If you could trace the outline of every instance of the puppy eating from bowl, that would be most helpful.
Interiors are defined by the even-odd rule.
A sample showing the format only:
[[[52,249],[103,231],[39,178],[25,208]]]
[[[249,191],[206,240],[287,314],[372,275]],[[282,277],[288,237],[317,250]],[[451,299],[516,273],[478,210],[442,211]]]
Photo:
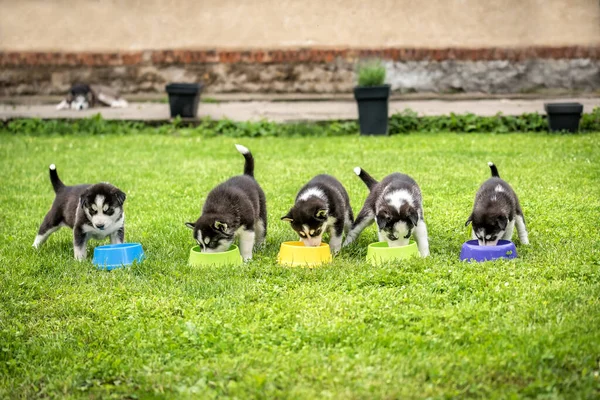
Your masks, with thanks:
[[[280,219],[290,222],[292,228],[299,236],[306,247],[317,247],[321,245],[323,234],[329,231],[330,239],[329,246],[333,254],[340,252],[343,233],[349,230],[353,222],[353,214],[348,194],[342,184],[333,176],[322,174],[316,176],[299,190],[294,205],[286,215]]]
[[[66,186],[60,179],[54,164],[49,167],[50,178],[55,194],[55,198],[39,229],[33,245],[37,250],[48,238],[52,234],[62,227],[67,226],[73,229],[74,258],[78,260],[84,260],[87,255],[87,243],[90,238],[103,239],[109,236],[111,244],[119,244],[124,242],[124,220],[125,216],[123,206],[126,196],[124,192],[109,183],[85,184],[73,186]]]
[[[427,230],[424,218],[421,190],[415,180],[406,174],[392,173],[379,182],[377,181],[362,168],[356,167],[353,172],[365,183],[370,192],[343,244],[345,246],[353,242],[367,226],[376,221],[378,228],[379,242],[387,242],[389,247],[397,247],[409,245],[411,235],[415,237],[421,257],[426,257],[430,255]]]
[[[519,238],[522,244],[529,244],[528,235],[523,214],[517,195],[509,184],[500,178],[497,168],[491,161],[488,165],[491,171],[491,178],[484,182],[476,193],[473,209],[465,224],[467,226],[472,223],[472,238],[477,240],[480,246],[495,246],[500,239],[511,240],[516,225]]]
[[[217,253],[227,251],[233,243],[235,239],[239,237],[239,249],[244,262],[252,259],[254,247],[261,247],[266,238],[267,224],[266,197],[262,189],[254,176],[254,158],[249,149],[237,143],[236,148],[245,160],[243,175],[235,176],[218,185],[209,192],[203,206],[201,216],[194,222],[185,222],[186,226],[193,231],[193,237],[204,253]]]

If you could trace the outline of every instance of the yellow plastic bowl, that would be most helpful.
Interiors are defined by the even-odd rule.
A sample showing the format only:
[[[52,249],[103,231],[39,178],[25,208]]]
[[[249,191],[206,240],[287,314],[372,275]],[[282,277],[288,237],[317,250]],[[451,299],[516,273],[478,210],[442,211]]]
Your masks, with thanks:
[[[405,259],[419,254],[417,245],[415,241],[411,240],[408,245],[399,247],[389,247],[387,242],[379,242],[373,243],[368,246],[366,260],[373,265],[378,265],[385,262],[396,260]]]
[[[195,246],[190,250],[189,265],[194,266],[207,266],[211,265],[215,266],[226,265],[238,265],[242,263],[242,258],[240,254],[238,246],[232,244],[228,251],[216,253],[202,253],[200,246]]]
[[[283,242],[280,247],[280,251],[277,258],[279,264],[290,266],[305,266],[312,267],[331,262],[332,258],[329,245],[325,243],[321,243],[320,247],[306,247],[302,242],[296,241],[292,241],[288,242]]]

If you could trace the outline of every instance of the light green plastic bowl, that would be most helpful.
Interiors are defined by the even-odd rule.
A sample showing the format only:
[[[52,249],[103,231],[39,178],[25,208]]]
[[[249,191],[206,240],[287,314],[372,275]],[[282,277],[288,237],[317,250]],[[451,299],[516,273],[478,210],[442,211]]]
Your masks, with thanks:
[[[373,265],[379,265],[382,263],[397,260],[406,259],[420,254],[419,253],[417,245],[415,241],[411,240],[408,245],[399,247],[389,247],[387,242],[379,242],[373,243],[368,246],[366,260]]]
[[[195,246],[190,250],[189,265],[194,266],[210,266],[233,265],[237,265],[242,264],[242,258],[238,246],[232,245],[227,251],[216,253],[202,253],[200,246]]]

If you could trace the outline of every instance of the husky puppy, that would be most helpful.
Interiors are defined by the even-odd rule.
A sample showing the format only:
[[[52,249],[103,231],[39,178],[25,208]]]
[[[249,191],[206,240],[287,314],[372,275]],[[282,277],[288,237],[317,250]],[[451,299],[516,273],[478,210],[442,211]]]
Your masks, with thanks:
[[[67,95],[63,101],[55,107],[59,110],[63,109],[82,110],[95,107],[97,105],[103,105],[118,108],[128,107],[128,102],[120,96],[119,92],[107,86],[99,85],[92,85],[77,83],[71,86]]]
[[[511,240],[515,224],[517,228],[519,239],[522,244],[529,244],[528,236],[522,210],[517,196],[509,184],[500,178],[497,168],[493,163],[489,162],[492,177],[483,183],[476,194],[473,210],[465,223],[465,227],[472,223],[472,239],[477,239],[480,245],[495,246],[500,239]]]
[[[228,250],[235,238],[239,237],[241,255],[244,261],[251,260],[254,245],[260,246],[266,237],[267,227],[267,221],[266,202],[264,193],[254,177],[254,159],[251,153],[246,147],[236,144],[236,148],[245,158],[244,174],[233,177],[215,187],[208,195],[202,210],[202,214],[195,223],[189,222],[184,223],[187,227],[193,230],[193,236],[204,252],[210,253],[221,252]]]
[[[345,241],[344,247],[354,241],[362,231],[375,220],[377,224],[379,241],[386,241],[390,247],[409,245],[409,238],[414,234],[421,257],[425,257],[430,254],[428,241],[427,228],[423,218],[422,197],[420,189],[415,180],[404,174],[394,173],[386,177],[379,183],[360,167],[356,167],[354,171],[368,187],[370,192]]]
[[[339,181],[332,176],[323,174],[315,177],[302,187],[298,193],[294,205],[286,215],[280,219],[290,222],[293,229],[297,232],[305,246],[316,247],[321,244],[323,232],[328,231],[330,236],[330,248],[332,253],[337,253],[341,248],[343,233],[349,230],[353,222],[353,214],[347,192]]]
[[[50,179],[56,196],[50,210],[45,217],[32,246],[38,248],[46,241],[49,236],[63,226],[67,226],[73,229],[74,259],[81,260],[86,258],[87,251],[86,246],[89,238],[102,239],[110,235],[111,244],[124,243],[124,217],[123,204],[126,198],[125,193],[116,187],[108,183],[88,184],[72,186],[65,186],[58,176],[56,168],[53,163],[49,168]]]

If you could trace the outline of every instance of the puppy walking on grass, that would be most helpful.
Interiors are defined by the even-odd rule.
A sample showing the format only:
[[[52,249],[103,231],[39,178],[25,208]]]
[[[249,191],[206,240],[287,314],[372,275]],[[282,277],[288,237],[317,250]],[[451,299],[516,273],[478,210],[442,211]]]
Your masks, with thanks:
[[[90,238],[103,239],[109,236],[112,244],[123,243],[125,234],[123,205],[126,198],[125,193],[116,187],[108,183],[100,183],[92,185],[87,184],[72,186],[65,186],[59,177],[55,165],[51,164],[49,168],[50,179],[55,193],[55,198],[50,210],[45,217],[32,246],[37,249],[47,240],[49,236],[63,226],[67,226],[73,229],[74,258],[81,261],[87,257],[87,243]]]
[[[203,252],[212,253],[227,251],[235,239],[239,236],[240,252],[244,261],[251,260],[253,253],[253,248],[262,244],[266,236],[267,226],[267,220],[266,201],[264,193],[254,177],[254,159],[250,151],[242,145],[236,145],[236,149],[245,157],[244,174],[233,177],[215,187],[208,195],[202,210],[202,214],[196,222],[185,222],[186,226],[193,230],[193,237],[200,246]]]

